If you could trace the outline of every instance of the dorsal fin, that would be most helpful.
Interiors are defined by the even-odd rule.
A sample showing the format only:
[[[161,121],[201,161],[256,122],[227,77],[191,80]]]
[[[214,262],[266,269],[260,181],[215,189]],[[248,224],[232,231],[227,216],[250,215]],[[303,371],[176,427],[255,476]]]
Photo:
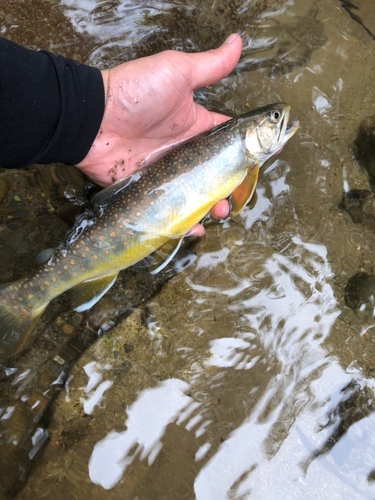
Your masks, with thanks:
[[[101,212],[115,201],[116,201],[118,195],[140,179],[142,172],[136,172],[103,189],[97,193],[92,197],[90,201],[94,208],[100,212]]]

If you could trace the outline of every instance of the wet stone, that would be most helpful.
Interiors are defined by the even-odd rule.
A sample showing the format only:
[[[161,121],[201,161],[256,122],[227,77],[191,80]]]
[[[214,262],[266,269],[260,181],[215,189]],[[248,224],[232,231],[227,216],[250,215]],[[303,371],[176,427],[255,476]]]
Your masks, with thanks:
[[[46,263],[53,255],[55,250],[51,248],[48,248],[38,253],[36,257],[36,261],[38,265],[40,265]]]
[[[68,324],[64,324],[62,328],[62,331],[67,335],[71,335],[74,331],[74,327],[72,327],[72,326]]]
[[[134,347],[132,342],[128,342],[130,343],[125,343],[123,347],[123,349],[125,353],[129,353],[129,352],[133,351]]]

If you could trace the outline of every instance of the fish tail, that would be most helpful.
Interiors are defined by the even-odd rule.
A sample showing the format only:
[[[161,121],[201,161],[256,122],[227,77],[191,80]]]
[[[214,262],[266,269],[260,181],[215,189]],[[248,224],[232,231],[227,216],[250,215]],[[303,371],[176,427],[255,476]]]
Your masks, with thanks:
[[[10,356],[18,352],[24,343],[30,331],[47,306],[48,302],[42,304],[36,307],[31,304],[25,304],[23,299],[19,300],[19,290],[20,286],[26,279],[22,279],[15,282],[0,286],[0,358]]]

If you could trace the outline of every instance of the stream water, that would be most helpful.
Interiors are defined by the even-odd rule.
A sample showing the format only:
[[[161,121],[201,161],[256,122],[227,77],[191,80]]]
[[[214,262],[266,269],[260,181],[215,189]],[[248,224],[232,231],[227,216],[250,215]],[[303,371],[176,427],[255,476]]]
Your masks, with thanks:
[[[156,2],[137,0],[31,0],[0,3],[0,35],[34,49],[45,49],[103,68],[167,49],[199,51],[217,47],[232,31],[241,34],[244,52],[234,72],[219,83],[196,91],[196,100],[212,110],[234,115],[280,99],[292,105],[292,118],[300,121],[300,130],[276,159],[262,167],[254,202],[233,220],[208,225],[205,236],[178,255],[166,273],[154,280],[143,267],[124,272],[112,290],[85,316],[71,313],[68,297],[53,301],[24,352],[2,363],[0,382],[0,487],[2,498],[32,499],[73,498],[148,500],[160,499],[373,499],[375,495],[375,269],[373,257],[375,245],[375,87],[375,16],[372,1],[300,0]],[[87,184],[72,168],[32,166],[22,172],[0,172],[0,283],[14,280],[36,266],[35,257],[43,248],[57,246],[87,202]]]

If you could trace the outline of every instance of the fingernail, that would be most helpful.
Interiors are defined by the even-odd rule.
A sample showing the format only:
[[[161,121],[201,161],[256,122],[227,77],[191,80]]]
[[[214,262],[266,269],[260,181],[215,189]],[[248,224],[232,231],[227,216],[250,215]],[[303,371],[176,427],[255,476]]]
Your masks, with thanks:
[[[231,44],[236,38],[236,34],[232,34],[225,40],[224,44]]]

